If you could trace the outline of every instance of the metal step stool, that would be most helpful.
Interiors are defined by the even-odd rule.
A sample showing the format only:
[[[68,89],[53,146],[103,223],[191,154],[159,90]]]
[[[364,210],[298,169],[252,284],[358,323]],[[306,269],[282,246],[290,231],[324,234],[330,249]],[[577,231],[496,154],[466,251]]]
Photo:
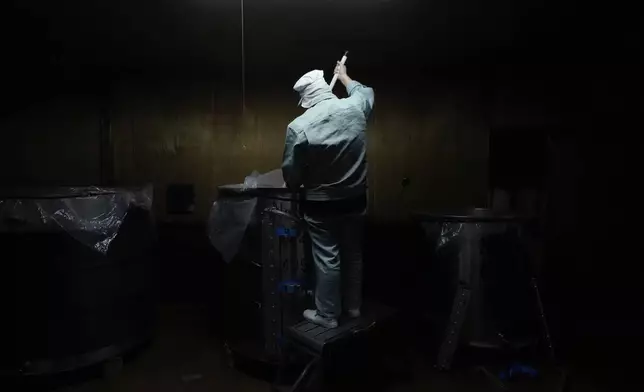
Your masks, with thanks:
[[[313,373],[323,369],[324,361],[332,361],[335,356],[347,349],[356,338],[363,338],[368,339],[371,332],[381,328],[386,322],[393,319],[396,313],[394,309],[378,304],[370,304],[363,307],[363,313],[360,318],[350,319],[341,319],[338,327],[334,329],[329,329],[306,321],[302,321],[287,329],[284,336],[282,351],[282,363],[275,382],[272,386],[273,391],[287,390],[292,392],[305,390],[307,382]],[[294,384],[286,389],[279,388],[288,363],[289,354],[293,352],[308,355],[311,359],[300,374]]]

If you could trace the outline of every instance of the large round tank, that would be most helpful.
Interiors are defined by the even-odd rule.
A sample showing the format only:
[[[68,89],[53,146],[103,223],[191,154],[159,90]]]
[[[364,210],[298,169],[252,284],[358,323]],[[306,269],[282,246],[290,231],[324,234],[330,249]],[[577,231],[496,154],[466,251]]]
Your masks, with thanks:
[[[68,188],[64,189],[43,189],[0,194],[0,248],[1,260],[0,284],[5,292],[1,300],[6,316],[1,337],[0,370],[4,376],[52,374],[91,365],[122,354],[149,339],[155,312],[155,269],[151,251],[155,239],[150,210],[152,191],[141,189]]]
[[[431,317],[446,329],[453,320],[455,309],[455,299],[461,286],[471,292],[469,303],[460,335],[460,344],[482,347],[499,347],[511,341],[523,341],[538,336],[537,305],[531,279],[536,276],[537,266],[531,254],[533,220],[526,217],[499,214],[483,209],[475,210],[451,213],[416,213],[415,218],[422,223],[428,238],[427,245],[431,247],[432,261],[424,287],[427,311],[432,313]]]

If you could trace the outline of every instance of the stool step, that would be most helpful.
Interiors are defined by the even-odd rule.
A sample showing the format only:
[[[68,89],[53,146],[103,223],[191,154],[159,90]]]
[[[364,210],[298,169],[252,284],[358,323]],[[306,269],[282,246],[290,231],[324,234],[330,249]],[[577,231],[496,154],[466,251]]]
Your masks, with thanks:
[[[357,334],[368,331],[375,326],[377,322],[383,321],[396,313],[394,309],[381,305],[373,305],[368,307],[361,317],[357,318],[353,318],[341,319],[338,328],[330,329],[315,324],[305,320],[298,323],[289,328],[286,333],[286,337],[304,346],[314,354],[321,355],[326,346],[332,344],[341,343],[342,341],[350,339]]]

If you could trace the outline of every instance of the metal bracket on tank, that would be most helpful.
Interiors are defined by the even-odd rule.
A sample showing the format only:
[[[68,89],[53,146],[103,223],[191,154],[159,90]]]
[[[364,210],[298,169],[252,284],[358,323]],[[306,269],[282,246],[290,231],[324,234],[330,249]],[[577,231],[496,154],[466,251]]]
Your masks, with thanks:
[[[460,333],[467,311],[471,294],[471,290],[460,283],[456,295],[454,299],[453,306],[450,318],[449,323],[446,329],[444,339],[441,345],[437,363],[437,367],[442,370],[447,370],[450,368],[454,354],[459,342]]]
[[[297,238],[298,234],[298,232],[297,228],[279,227],[276,228],[276,233],[278,237],[289,238]]]
[[[301,234],[300,225],[302,220],[290,212],[290,201],[274,201],[271,206],[262,209],[262,264],[263,270],[262,275],[263,295],[262,306],[264,330],[264,343],[267,354],[272,355],[279,355],[280,349],[279,341],[284,327],[288,327],[289,318],[285,313],[285,306],[289,307],[287,298],[282,298],[283,293],[287,295],[292,291],[298,291],[294,285],[283,285],[284,282],[295,282],[298,277],[300,246],[299,238]]]
[[[279,312],[279,293],[277,289],[277,284],[280,280],[279,273],[280,269],[275,259],[273,221],[270,214],[264,214],[262,218],[262,287],[263,295],[261,308],[263,313],[264,333],[264,345],[268,354],[273,355],[278,355],[278,348],[276,344],[276,340],[281,330],[281,318]]]

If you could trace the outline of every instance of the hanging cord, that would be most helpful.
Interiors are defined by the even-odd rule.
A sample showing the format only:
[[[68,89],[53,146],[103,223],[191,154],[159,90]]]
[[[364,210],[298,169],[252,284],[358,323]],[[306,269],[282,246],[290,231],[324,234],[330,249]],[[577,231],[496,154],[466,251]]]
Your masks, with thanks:
[[[240,0],[241,22],[241,71],[242,93],[242,113],[246,112],[245,111],[246,105],[245,97],[246,91],[245,68],[245,38],[244,5],[244,0]]]

